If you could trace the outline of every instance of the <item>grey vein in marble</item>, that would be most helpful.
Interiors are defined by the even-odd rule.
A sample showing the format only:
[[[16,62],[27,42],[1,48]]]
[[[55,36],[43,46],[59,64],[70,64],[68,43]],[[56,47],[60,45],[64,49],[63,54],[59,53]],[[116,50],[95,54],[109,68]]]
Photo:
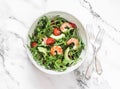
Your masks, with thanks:
[[[26,26],[26,24],[15,17],[13,16],[9,16],[9,19],[11,19],[16,21],[23,25],[25,28],[28,28],[28,26]]]
[[[94,11],[92,6],[90,2],[86,0],[79,0],[81,6],[82,6],[88,10],[89,10],[92,15],[100,21],[107,25],[108,26],[112,28],[112,30],[116,31],[114,32],[119,32],[120,35],[120,30],[117,29],[106,21],[96,12]],[[106,35],[117,44],[120,45],[120,41],[119,43],[115,38],[108,34]]]
[[[7,31],[0,31],[0,44],[1,42],[0,47],[0,56],[2,60],[2,62],[1,62],[6,75],[8,75],[10,79],[16,83],[19,88],[20,85],[18,81],[17,81],[11,73],[6,67],[5,61],[8,61],[4,58],[8,55],[4,53],[7,52],[9,51],[9,47],[8,49],[6,45],[4,48],[4,43],[6,43],[6,41],[7,41],[9,37],[8,38],[9,35],[13,35],[14,36],[18,39],[20,39],[23,45],[24,49],[26,49],[24,42],[24,40],[20,35],[13,32]],[[24,68],[24,67],[20,65],[19,67],[21,68],[21,66],[23,70]],[[8,84],[7,83],[7,88],[10,89],[12,88],[9,88]],[[6,35],[8,34],[8,36]],[[28,59],[28,58],[27,57],[27,59]],[[7,81],[7,80],[6,79],[6,81]]]
[[[21,40],[24,48],[25,50],[26,51],[26,46],[25,41],[20,35],[13,32],[8,31],[8,33],[12,34],[13,35],[17,38]],[[19,66],[23,69],[25,68],[23,66]],[[27,57],[27,59],[29,59],[28,55],[26,55]],[[31,62],[30,63],[33,65]],[[27,53],[28,52],[26,52],[26,53]]]
[[[19,87],[19,82],[15,79],[14,78],[8,70],[6,69],[5,60],[4,56],[6,56],[5,53],[5,51],[10,51],[8,49],[3,46],[3,43],[8,39],[0,37],[1,39],[0,40],[1,40],[0,44],[1,42],[0,47],[0,55],[2,60],[2,64],[6,74],[8,75],[11,80],[13,80]],[[3,35],[3,32],[2,33]],[[8,87],[8,89],[9,89],[9,88]]]
[[[120,31],[113,26],[103,19],[102,18],[98,13],[93,10],[91,3],[85,0],[81,0],[85,3],[80,2],[82,1],[80,0],[79,0],[80,4],[85,8],[89,10],[94,17],[98,18],[107,25],[114,29],[115,31],[120,32]],[[88,7],[85,6],[84,3],[89,5],[88,6]]]

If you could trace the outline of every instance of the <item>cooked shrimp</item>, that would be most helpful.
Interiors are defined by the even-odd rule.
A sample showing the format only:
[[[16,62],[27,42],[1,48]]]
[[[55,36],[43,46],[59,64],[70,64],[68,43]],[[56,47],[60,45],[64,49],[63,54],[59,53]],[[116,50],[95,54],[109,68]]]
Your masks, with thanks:
[[[67,45],[71,45],[69,44],[74,43],[73,49],[77,49],[77,48],[79,44],[79,43],[78,39],[74,38],[72,38],[67,41]]]
[[[47,37],[45,37],[44,39],[43,37],[42,45],[45,45],[47,40]]]
[[[63,23],[60,27],[60,29],[63,33],[64,32],[67,30],[66,27],[70,27],[72,26],[68,23],[67,22]]]
[[[53,46],[50,51],[50,52],[52,55],[56,55],[56,52],[58,54],[62,54],[63,53],[63,49],[59,46]]]

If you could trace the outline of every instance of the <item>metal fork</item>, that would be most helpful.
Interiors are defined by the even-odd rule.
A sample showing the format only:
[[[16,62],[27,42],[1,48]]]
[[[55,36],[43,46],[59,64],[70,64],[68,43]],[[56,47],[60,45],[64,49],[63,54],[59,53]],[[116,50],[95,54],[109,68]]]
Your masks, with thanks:
[[[94,65],[93,65],[95,61],[96,72],[99,74],[103,73],[102,72],[102,68],[99,60],[98,59],[97,57],[96,59],[96,55],[99,50],[101,47],[103,37],[105,32],[103,28],[102,30],[99,26],[98,29],[99,27],[99,31],[96,37],[96,40],[93,33],[93,29],[92,25],[87,25],[87,28],[89,35],[90,42],[92,46],[94,53],[93,51],[93,56],[92,60],[87,69],[85,77],[88,79],[90,79],[93,71]]]

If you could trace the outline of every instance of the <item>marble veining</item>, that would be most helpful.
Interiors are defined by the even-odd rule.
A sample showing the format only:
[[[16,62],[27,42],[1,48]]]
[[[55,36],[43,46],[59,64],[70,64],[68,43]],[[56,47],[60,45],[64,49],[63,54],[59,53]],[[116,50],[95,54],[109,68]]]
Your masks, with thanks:
[[[25,23],[19,20],[13,16],[10,16],[9,19],[15,20],[22,24],[25,28],[27,28],[29,27],[25,25]]]
[[[12,74],[9,72],[9,70],[6,68],[7,65],[6,65],[6,58],[5,58],[7,55],[6,54],[7,51],[9,51],[9,48],[5,47],[5,41],[7,41],[7,38],[8,36],[7,35],[2,35],[5,34],[2,31],[0,37],[1,38],[0,41],[1,41],[1,45],[0,46],[1,48],[0,48],[0,56],[1,56],[1,59],[2,61],[1,63],[4,70],[4,72],[2,71],[1,75],[2,75],[2,73],[4,73],[4,76],[3,76],[4,77],[4,76],[8,76],[4,78],[7,78],[7,79],[5,79],[8,82],[7,80],[9,79],[10,81],[13,82],[16,86],[19,86],[19,82],[17,80],[15,80],[14,76],[12,76]],[[7,84],[7,88],[10,89],[8,83],[6,83]],[[17,87],[16,89],[18,89]],[[2,76],[1,76],[2,77]]]
[[[82,6],[88,10],[89,10],[91,14],[92,14],[94,18],[99,19],[96,21],[100,21],[100,23],[104,24],[110,27],[112,31],[113,29],[115,32],[120,34],[120,30],[116,28],[103,19],[98,13],[94,11],[90,2],[85,0],[79,0],[81,6]],[[120,42],[119,41],[115,41],[117,40],[112,36],[108,34],[106,35],[109,36],[110,40],[111,39],[119,45],[120,45]]]

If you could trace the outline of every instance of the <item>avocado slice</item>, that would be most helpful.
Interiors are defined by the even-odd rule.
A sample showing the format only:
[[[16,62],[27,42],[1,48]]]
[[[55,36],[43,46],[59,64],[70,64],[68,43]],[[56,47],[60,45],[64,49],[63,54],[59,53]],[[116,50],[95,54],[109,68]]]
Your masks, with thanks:
[[[66,64],[70,64],[74,61],[72,60],[68,57],[68,54],[70,50],[69,46],[65,51],[64,56],[63,64],[64,62],[65,66]]]
[[[64,37],[66,36],[63,34],[58,35],[60,36],[55,36],[53,33],[50,37],[54,38],[54,39],[58,40]]]
[[[46,48],[40,47],[38,47],[39,52],[41,52],[45,54],[46,56],[47,54],[47,52]]]

